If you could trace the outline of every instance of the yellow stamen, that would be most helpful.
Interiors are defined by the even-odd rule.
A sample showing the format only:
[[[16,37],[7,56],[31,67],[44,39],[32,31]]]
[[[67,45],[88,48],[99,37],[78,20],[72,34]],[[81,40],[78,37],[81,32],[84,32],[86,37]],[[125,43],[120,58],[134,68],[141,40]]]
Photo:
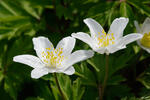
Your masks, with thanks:
[[[50,50],[50,48],[45,48],[48,50]]]
[[[103,36],[102,34],[99,38],[98,36],[98,42],[99,48],[102,47],[106,47],[106,46],[115,44],[114,39],[115,41],[114,34],[115,33],[107,34],[106,34],[104,30],[102,30]],[[97,33],[100,34],[100,32]]]
[[[146,47],[150,48],[150,31],[149,33],[145,33],[142,39],[140,40],[142,45]]]
[[[46,63],[47,66],[52,67],[61,66],[61,62],[64,60],[64,56],[62,55],[63,51],[62,52],[63,48],[54,49],[53,51],[50,51],[50,49],[48,48],[45,49],[49,51],[45,51],[47,52],[45,54],[44,50],[41,54],[43,58],[43,62]]]

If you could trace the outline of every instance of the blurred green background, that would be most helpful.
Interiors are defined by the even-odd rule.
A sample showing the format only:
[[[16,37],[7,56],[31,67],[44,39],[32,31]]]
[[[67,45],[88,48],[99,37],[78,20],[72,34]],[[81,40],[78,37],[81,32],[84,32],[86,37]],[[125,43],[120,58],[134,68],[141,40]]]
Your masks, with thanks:
[[[33,47],[32,38],[39,36],[45,36],[49,38],[52,43],[56,46],[57,42],[61,40],[63,37],[70,36],[74,32],[81,32],[81,31],[89,33],[89,29],[87,27],[83,22],[83,19],[88,18],[93,18],[99,22],[104,28],[107,32],[112,21],[116,18],[121,17],[125,17],[129,18],[129,22],[124,32],[124,35],[131,33],[136,32],[133,22],[135,20],[142,24],[145,18],[150,16],[150,0],[0,0],[0,100],[61,100],[60,94],[56,86],[56,84],[52,74],[47,75],[41,78],[36,80],[31,78],[30,75],[32,68],[23,64],[15,63],[12,60],[14,56],[22,54],[31,54],[36,55]],[[128,45],[127,48],[111,55],[110,54],[109,67],[109,75],[106,90],[105,88],[104,100],[150,100],[150,57],[148,53],[141,49],[135,42]],[[95,54],[96,55],[92,58],[85,61],[74,65],[76,72],[73,76],[69,76],[62,74],[58,74],[58,77],[60,84],[62,90],[68,100],[99,100],[98,88],[103,81],[105,72],[105,60],[105,55]],[[74,50],[85,49],[90,49],[88,45],[78,40],[77,41],[76,46]]]

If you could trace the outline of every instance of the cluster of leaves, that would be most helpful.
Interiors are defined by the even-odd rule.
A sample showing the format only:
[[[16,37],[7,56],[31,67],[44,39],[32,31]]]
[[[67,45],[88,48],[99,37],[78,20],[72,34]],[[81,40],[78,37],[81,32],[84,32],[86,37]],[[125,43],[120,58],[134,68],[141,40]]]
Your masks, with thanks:
[[[83,23],[83,19],[88,17],[93,18],[99,22],[105,29],[108,29],[113,19],[123,16],[124,17],[128,17],[130,21],[124,33],[127,34],[135,31],[133,21],[138,20],[141,24],[146,17],[150,16],[150,1],[148,0],[107,0],[1,0],[0,3],[0,59],[0,100],[50,100],[48,99],[56,100],[61,100],[61,96],[56,84],[55,80],[52,74],[47,75],[37,80],[31,79],[30,74],[31,68],[25,65],[14,63],[12,60],[13,57],[20,54],[31,54],[36,55],[32,44],[32,38],[38,36],[45,36],[49,38],[55,45],[61,38],[71,35],[72,32],[77,32],[81,31],[88,32],[88,28],[85,27],[87,26]],[[138,47],[136,43],[131,43],[126,49],[110,55],[109,60],[109,71],[107,84],[104,96],[104,100],[150,100],[150,71],[149,66],[150,57],[148,53],[142,50]],[[64,95],[67,100],[99,100],[99,88],[102,84],[104,79],[105,73],[105,55],[96,54],[93,58],[75,65],[76,73],[72,76],[67,76],[63,74],[58,74],[58,80],[60,84],[61,89]],[[75,49],[90,49],[86,44],[78,40],[77,41]]]

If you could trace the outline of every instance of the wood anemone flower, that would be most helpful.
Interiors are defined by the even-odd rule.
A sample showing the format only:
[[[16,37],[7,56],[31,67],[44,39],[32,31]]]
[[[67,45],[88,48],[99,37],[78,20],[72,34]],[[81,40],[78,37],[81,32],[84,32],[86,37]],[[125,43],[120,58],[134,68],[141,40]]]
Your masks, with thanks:
[[[137,21],[134,21],[134,23],[136,27],[137,32],[142,34],[142,38],[139,40],[137,40],[138,45],[149,53],[150,53],[150,18],[146,18],[145,21],[144,21],[142,26],[140,27]]]
[[[108,32],[108,34],[106,34],[106,33],[100,24],[93,19],[91,18],[84,19],[84,23],[87,25],[90,30],[90,32],[91,36],[87,34],[82,32],[74,33],[73,32],[72,37],[74,37],[86,43],[95,51],[101,54],[107,53],[105,54],[113,53],[119,50],[126,48],[126,45],[143,37],[141,36],[143,35],[136,33],[129,34],[125,36],[123,36],[123,32],[128,22],[128,18],[120,17],[121,18],[116,18],[112,23]]]
[[[72,51],[75,45],[75,38],[71,37],[67,37],[62,39],[58,44],[56,47],[56,49],[54,48],[52,43],[47,39],[49,38],[41,37],[36,37],[38,38],[33,38],[33,40],[34,48],[38,57],[31,55],[19,55],[14,57],[13,60],[13,61],[25,64],[30,66],[33,68],[34,68],[31,73],[31,77],[36,79],[41,77],[49,73],[55,73],[53,72],[60,73],[64,73],[68,75],[71,75],[75,73],[75,70],[73,66],[72,65],[78,62],[82,61],[91,57],[95,54],[94,53],[92,50],[79,50],[72,53]]]

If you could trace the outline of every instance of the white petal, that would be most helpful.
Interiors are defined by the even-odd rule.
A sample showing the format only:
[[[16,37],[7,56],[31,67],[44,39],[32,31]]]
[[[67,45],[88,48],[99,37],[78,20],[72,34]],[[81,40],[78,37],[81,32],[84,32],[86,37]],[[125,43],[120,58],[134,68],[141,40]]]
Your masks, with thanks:
[[[75,38],[68,36],[70,37],[66,37],[61,40],[58,44],[56,48],[56,49],[61,48],[63,48],[63,54],[68,55],[69,53],[70,55],[75,45],[76,40],[75,39]]]
[[[145,50],[149,53],[150,53],[150,48],[148,48],[144,46],[140,43],[140,40],[137,41],[137,42],[140,47]]]
[[[131,33],[133,34],[129,34],[125,36],[124,36],[121,43],[124,45],[126,45],[132,42],[142,38],[144,36],[142,34],[136,33]]]
[[[141,29],[137,21],[134,21],[134,24],[136,28],[136,31],[139,33],[141,33]]]
[[[21,55],[13,57],[13,61],[18,62],[24,64],[25,64],[34,68],[40,68],[44,67],[44,65],[38,57],[30,55]]]
[[[109,30],[108,34],[109,34],[113,33],[115,38],[115,40],[116,40],[121,37],[123,36],[123,32],[129,20],[127,19],[129,18],[119,17],[121,18],[116,18],[112,23]]]
[[[104,30],[100,24],[93,19],[91,18],[86,18],[85,20],[84,18],[84,23],[87,25],[90,30],[91,35],[92,37],[99,36],[101,33],[102,35],[102,33]]]
[[[149,33],[150,31],[150,18],[146,18],[143,24],[142,28],[142,32],[145,33]]]
[[[53,50],[54,49],[53,44],[47,39],[49,38],[43,37],[39,36],[41,37],[33,38],[33,40],[34,48],[37,54],[40,58],[42,61],[43,59],[42,54],[41,54],[43,51],[46,52],[46,48],[52,48],[49,50]]]
[[[81,32],[77,32],[79,33],[72,33],[72,35],[71,36],[80,40],[86,43],[91,47],[93,46],[93,40],[88,34]]]
[[[63,73],[68,74],[66,75],[71,75],[75,73],[75,70],[73,66],[70,66],[70,67],[66,69]]]
[[[100,47],[102,48],[97,48],[93,49],[94,51],[98,53],[103,54],[106,52],[106,48],[104,47]]]
[[[37,79],[49,73],[48,72],[45,68],[36,68],[34,69],[33,69],[31,73],[31,77]]]
[[[81,40],[86,43],[95,51],[101,54],[104,54],[105,52],[105,48],[101,47],[102,48],[98,48],[97,44],[98,45],[96,42],[97,41],[94,41],[88,34],[81,32],[77,32],[79,33],[73,33],[72,36],[76,38]]]
[[[116,43],[118,44],[108,46],[107,49],[107,50],[109,53],[113,53],[122,49],[126,48],[126,46],[121,44],[120,46],[120,43]]]
[[[142,34],[135,33],[127,35],[122,38],[118,39],[117,43],[115,45],[111,45],[107,47],[107,49],[109,53],[113,53],[122,49],[126,48],[126,45],[132,42],[142,38],[143,35]]]
[[[65,70],[66,69],[70,66],[72,66],[74,64],[87,59],[92,57],[94,54],[95,53],[91,50],[80,50],[76,51],[70,55],[67,59],[64,60],[64,62],[62,62],[62,65],[65,67],[63,69]]]

